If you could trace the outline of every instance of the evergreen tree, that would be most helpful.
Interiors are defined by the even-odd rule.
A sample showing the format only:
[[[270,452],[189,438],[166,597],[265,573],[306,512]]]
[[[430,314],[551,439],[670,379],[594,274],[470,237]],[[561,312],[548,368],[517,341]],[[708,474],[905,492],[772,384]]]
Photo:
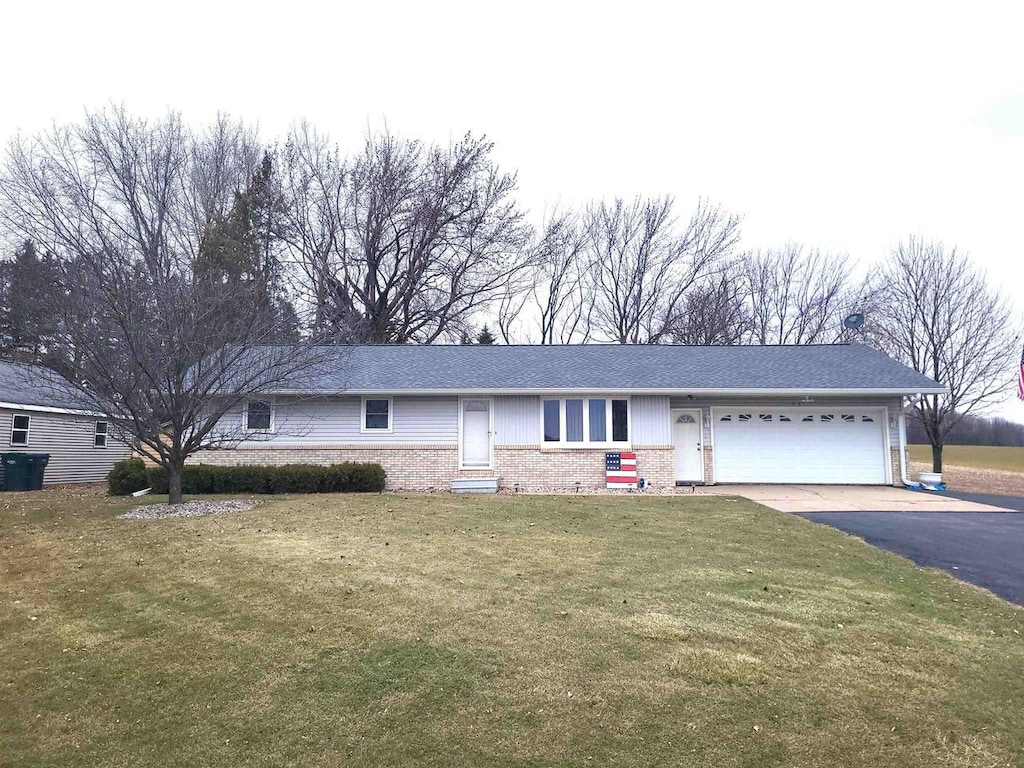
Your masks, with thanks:
[[[486,324],[485,324],[476,338],[476,343],[483,345],[493,345],[496,340]]]
[[[15,253],[13,259],[0,265],[0,353],[7,357],[37,362],[54,341],[57,329],[52,318],[46,310],[48,296],[56,289],[50,254],[40,256],[31,241],[25,241]]]
[[[296,340],[300,334],[296,311],[284,294],[281,284],[281,266],[278,256],[280,241],[277,223],[286,205],[277,188],[272,157],[267,153],[244,191],[236,191],[232,207],[227,213],[216,218],[208,227],[194,265],[195,278],[246,289],[267,326],[280,329],[281,340]],[[232,290],[228,295],[238,295]]]

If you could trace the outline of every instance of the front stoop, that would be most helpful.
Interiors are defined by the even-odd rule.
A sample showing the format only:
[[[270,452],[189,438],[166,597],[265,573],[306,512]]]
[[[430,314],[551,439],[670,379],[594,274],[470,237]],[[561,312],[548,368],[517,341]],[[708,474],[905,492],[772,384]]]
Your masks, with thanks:
[[[498,491],[499,481],[497,477],[464,477],[451,480],[451,493],[495,493]]]

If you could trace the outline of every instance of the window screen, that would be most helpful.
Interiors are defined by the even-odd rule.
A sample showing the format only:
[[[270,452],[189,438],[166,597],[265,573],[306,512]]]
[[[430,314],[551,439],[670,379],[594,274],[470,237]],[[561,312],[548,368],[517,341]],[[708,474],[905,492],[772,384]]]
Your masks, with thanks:
[[[27,445],[28,441],[30,422],[30,417],[25,415],[15,415],[13,418],[10,445]]]
[[[607,412],[606,400],[602,399],[590,399],[588,404],[589,410],[589,437],[591,442],[605,442],[607,439],[607,426],[606,424]]]
[[[272,413],[272,407],[270,403],[263,401],[250,401],[247,406],[246,423],[247,430],[269,431],[271,427]]]
[[[544,441],[549,442],[558,442],[560,438],[561,427],[560,422],[560,400],[545,400],[543,404],[543,423]]]
[[[624,400],[612,400],[612,440],[615,442],[624,442],[628,441],[628,401]]]
[[[390,429],[390,401],[387,399],[367,399],[365,402],[365,418],[364,427],[368,430],[386,430]]]

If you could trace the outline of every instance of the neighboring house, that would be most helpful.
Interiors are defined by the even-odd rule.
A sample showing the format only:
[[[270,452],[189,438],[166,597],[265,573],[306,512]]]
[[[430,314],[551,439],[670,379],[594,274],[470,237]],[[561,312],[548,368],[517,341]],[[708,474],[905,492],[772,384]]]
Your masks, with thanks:
[[[605,452],[636,452],[639,475],[655,487],[695,483],[798,483],[899,484],[905,471],[903,411],[906,397],[946,391],[939,384],[866,345],[738,346],[702,347],[651,345],[503,346],[340,346],[329,350],[336,360],[300,388],[282,390],[254,400],[222,420],[224,433],[242,436],[235,448],[200,453],[194,460],[219,464],[331,463],[345,461],[378,461],[387,471],[389,489],[448,488],[457,479],[494,478],[503,486],[531,490],[561,487],[602,487],[605,482]]]
[[[130,455],[130,448],[115,438],[109,422],[100,415],[90,412],[80,393],[69,382],[44,367],[0,361],[0,452],[46,453],[50,455],[44,478],[44,485],[104,481],[114,463]]]

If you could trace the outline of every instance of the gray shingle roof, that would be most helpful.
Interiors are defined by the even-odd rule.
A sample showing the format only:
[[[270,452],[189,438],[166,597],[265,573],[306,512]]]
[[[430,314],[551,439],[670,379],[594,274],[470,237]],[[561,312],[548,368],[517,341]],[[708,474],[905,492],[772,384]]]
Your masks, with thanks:
[[[49,369],[41,366],[0,361],[0,402],[28,406],[57,408],[69,410],[90,410],[90,405],[86,396],[65,379]]]
[[[607,345],[592,344],[561,346],[415,346],[411,345],[343,346],[320,348],[328,360],[301,390],[322,392],[440,390],[454,391],[575,390],[604,391],[647,390],[877,390],[912,393],[941,388],[934,381],[863,344],[798,346],[719,346]]]

